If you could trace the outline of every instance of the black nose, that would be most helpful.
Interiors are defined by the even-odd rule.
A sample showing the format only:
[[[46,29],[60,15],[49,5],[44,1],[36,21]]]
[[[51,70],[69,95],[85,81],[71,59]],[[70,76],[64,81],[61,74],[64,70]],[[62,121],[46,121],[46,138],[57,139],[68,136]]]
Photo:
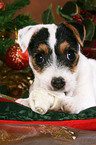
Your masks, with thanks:
[[[51,82],[51,86],[52,84],[53,88],[58,89],[58,90],[63,88],[65,84],[65,82],[63,78],[61,77],[57,77],[59,78],[54,77]]]

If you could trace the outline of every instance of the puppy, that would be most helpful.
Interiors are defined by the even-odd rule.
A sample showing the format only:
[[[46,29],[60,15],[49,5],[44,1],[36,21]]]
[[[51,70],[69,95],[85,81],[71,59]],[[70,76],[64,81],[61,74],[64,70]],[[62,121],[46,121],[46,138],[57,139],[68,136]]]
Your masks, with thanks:
[[[96,105],[96,61],[91,59],[86,58],[81,52],[79,48],[83,46],[83,44],[85,37],[85,29],[80,23],[74,22],[64,22],[58,25],[52,24],[45,24],[47,25],[41,24],[32,26],[28,26],[18,31],[18,42],[21,47],[22,51],[25,52],[27,48],[29,52],[29,63],[32,70],[34,74],[34,82],[29,91],[29,98],[25,99],[20,99],[16,101],[18,102],[29,107],[34,111],[41,114],[45,114],[48,110],[58,110],[60,109],[67,112],[72,113],[79,113],[80,111],[85,109]]]

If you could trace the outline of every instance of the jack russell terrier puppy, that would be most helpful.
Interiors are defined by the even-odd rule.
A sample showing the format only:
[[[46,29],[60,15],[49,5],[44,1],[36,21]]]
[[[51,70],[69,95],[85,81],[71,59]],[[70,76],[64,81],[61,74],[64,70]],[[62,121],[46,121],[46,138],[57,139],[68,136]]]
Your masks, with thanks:
[[[32,86],[30,87],[29,92],[29,97],[26,99],[18,99],[16,102],[20,103],[31,108],[34,111],[41,114],[45,114],[48,110],[58,110],[60,109],[69,113],[79,113],[80,111],[93,106],[96,106],[96,61],[91,59],[86,58],[82,53],[81,54],[80,47],[84,45],[83,44],[85,37],[85,29],[80,23],[74,22],[63,22],[58,25],[52,24],[40,24],[32,26],[28,26],[18,31],[18,42],[23,52],[25,52],[28,48],[29,54],[29,63],[32,70],[34,74],[34,81]]]

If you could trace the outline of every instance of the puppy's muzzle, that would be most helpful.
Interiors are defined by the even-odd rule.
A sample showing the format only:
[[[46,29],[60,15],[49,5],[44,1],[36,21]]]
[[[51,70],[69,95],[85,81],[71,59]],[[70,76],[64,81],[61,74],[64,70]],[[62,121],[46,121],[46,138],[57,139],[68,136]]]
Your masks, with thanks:
[[[65,82],[63,78],[61,77],[57,77],[59,78],[54,77],[51,82],[52,87],[57,90],[58,90],[62,89],[65,85]]]

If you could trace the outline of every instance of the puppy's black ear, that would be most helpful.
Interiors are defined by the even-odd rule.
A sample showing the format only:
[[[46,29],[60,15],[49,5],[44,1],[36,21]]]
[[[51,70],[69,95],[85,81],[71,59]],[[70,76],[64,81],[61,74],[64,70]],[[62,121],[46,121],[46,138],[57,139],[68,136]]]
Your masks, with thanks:
[[[64,22],[64,25],[70,29],[71,29],[79,43],[83,48],[83,43],[85,39],[86,34],[85,27],[81,24],[75,21],[72,21],[68,22]]]

